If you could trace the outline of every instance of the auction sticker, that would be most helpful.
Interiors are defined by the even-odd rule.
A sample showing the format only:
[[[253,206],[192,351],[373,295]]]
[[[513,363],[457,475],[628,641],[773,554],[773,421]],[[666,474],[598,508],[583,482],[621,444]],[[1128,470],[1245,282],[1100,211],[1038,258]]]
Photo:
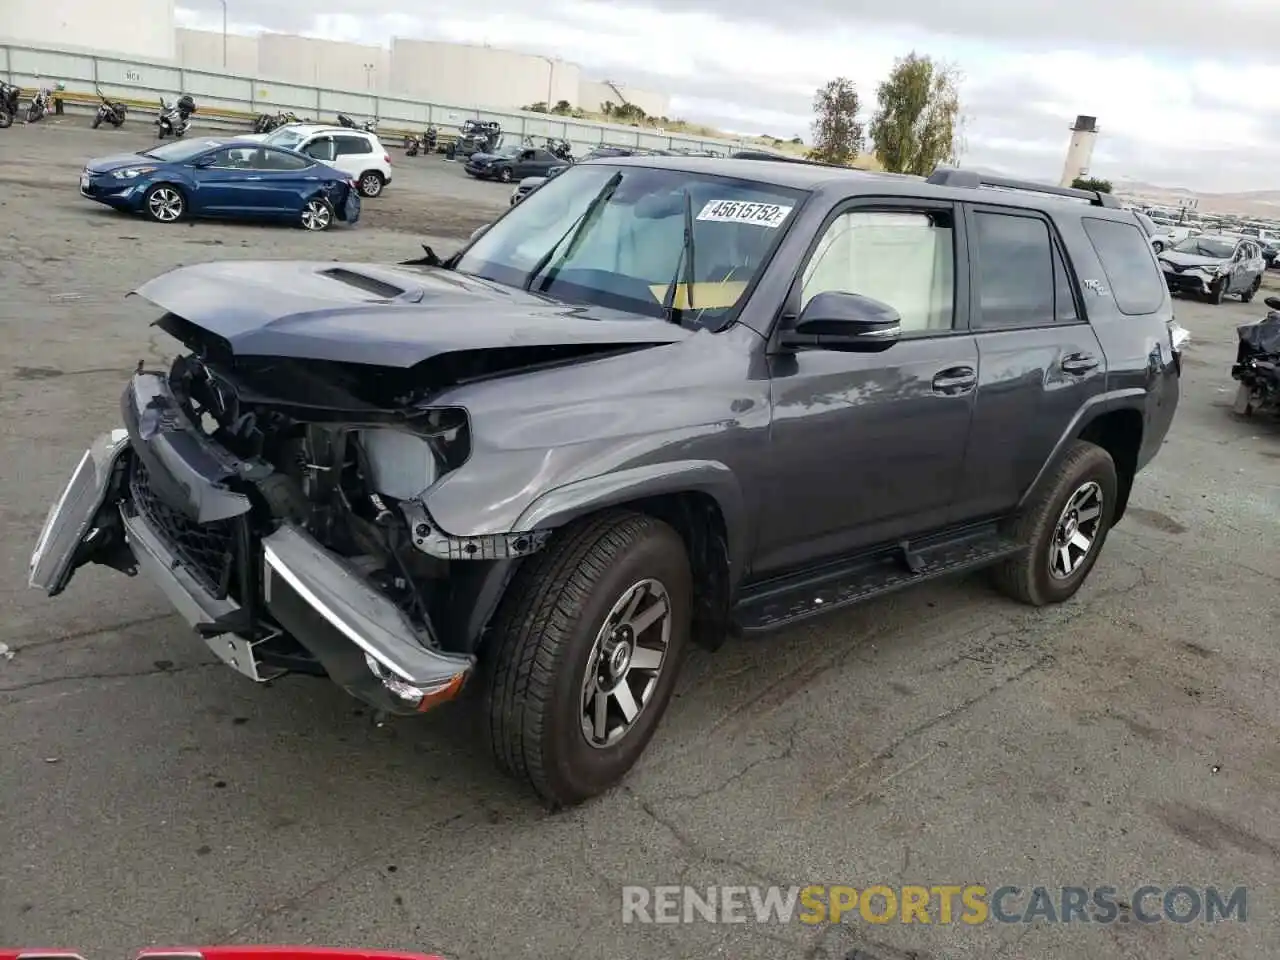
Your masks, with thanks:
[[[712,200],[705,205],[696,218],[700,221],[746,223],[776,229],[784,223],[795,207],[776,204],[733,200]]]

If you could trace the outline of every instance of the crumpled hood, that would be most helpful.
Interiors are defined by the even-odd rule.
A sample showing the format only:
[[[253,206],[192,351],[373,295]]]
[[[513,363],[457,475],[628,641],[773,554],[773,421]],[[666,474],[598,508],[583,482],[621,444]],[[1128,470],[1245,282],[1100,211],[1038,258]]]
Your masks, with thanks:
[[[579,346],[621,347],[671,344],[693,336],[690,330],[662,320],[594,307],[569,305],[443,269],[372,264],[277,261],[222,261],[179,268],[143,284],[133,293],[225,340],[237,356],[266,356],[359,363],[404,369],[441,354],[500,348]]]
[[[1200,256],[1192,254],[1173,251],[1166,251],[1159,254],[1159,259],[1182,268],[1195,267],[1220,266],[1228,262],[1229,257],[1220,258]]]

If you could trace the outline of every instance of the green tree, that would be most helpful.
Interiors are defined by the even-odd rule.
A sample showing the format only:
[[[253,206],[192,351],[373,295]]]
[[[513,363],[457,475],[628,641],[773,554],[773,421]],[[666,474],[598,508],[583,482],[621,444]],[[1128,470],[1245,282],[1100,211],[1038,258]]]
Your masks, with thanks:
[[[568,101],[562,99],[556,103],[551,112],[558,115],[563,115],[571,113],[573,108]]]
[[[525,106],[521,108],[524,112],[545,113],[549,113],[547,103],[539,101]]]
[[[897,59],[889,75],[877,89],[878,107],[869,128],[876,155],[886,171],[927,176],[940,164],[956,164],[961,148],[962,119],[960,111],[959,88],[960,75],[957,68],[912,51],[908,56]]]
[[[1071,186],[1076,189],[1109,193],[1113,193],[1113,185],[1110,181],[1098,178],[1081,176],[1074,179]]]
[[[847,164],[855,161],[865,144],[864,124],[859,120],[861,104],[855,85],[848,78],[838,77],[816,91],[812,107],[816,115],[813,125],[814,145],[809,154],[810,158],[828,163]]]

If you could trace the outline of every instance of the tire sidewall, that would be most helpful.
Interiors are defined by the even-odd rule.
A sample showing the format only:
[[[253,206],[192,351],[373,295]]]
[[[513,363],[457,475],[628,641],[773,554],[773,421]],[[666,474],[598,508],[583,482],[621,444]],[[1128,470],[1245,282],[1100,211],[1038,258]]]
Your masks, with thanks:
[[[1036,592],[1052,603],[1061,602],[1075,594],[1088,576],[1102,551],[1114,519],[1118,494],[1118,480],[1116,470],[1110,455],[1100,448],[1095,448],[1087,459],[1055,491],[1044,513],[1044,520],[1031,545],[1032,575],[1035,581]],[[1068,501],[1081,486],[1090,481],[1098,482],[1104,499],[1103,521],[1091,551],[1082,564],[1070,577],[1060,580],[1051,577],[1048,568],[1049,551],[1059,518]]]
[[[311,203],[318,202],[323,204],[328,208],[329,218],[325,227],[319,229],[313,230],[305,226],[300,215],[299,220],[299,225],[307,232],[325,232],[331,228],[336,218],[336,211],[332,202],[323,197],[314,197],[307,201],[307,208]]]
[[[672,696],[681,664],[688,649],[692,609],[691,575],[683,541],[674,531],[664,525],[638,543],[596,582],[590,596],[559,654],[551,708],[546,718],[542,745],[546,772],[559,795],[593,796],[620,781],[637,761],[654,734]],[[631,729],[617,745],[597,749],[587,743],[581,732],[581,691],[589,659],[601,623],[625,590],[647,577],[658,580],[666,588],[671,605],[672,621],[669,645],[656,690]]]
[[[504,183],[510,183],[513,179],[513,173],[510,167],[502,167],[499,172],[499,180]]]

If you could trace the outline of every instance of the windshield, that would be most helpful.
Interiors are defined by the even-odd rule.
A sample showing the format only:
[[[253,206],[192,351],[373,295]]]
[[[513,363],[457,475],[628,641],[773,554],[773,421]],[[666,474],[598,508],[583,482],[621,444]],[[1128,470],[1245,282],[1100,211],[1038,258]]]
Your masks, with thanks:
[[[265,138],[264,142],[283,149],[294,149],[305,137],[305,132],[295,129],[281,128]]]
[[[140,155],[167,162],[179,163],[184,162],[220,145],[224,141],[212,140],[182,140],[172,142],[152,148]]]
[[[1231,257],[1234,253],[1236,245],[1234,241],[1221,238],[1203,237],[1190,237],[1176,245],[1173,249],[1178,252],[1198,256],[1222,259]]]
[[[671,170],[593,164],[573,167],[542,185],[480,236],[460,258],[456,270],[511,286],[524,287],[562,301],[602,306],[652,317],[666,316],[670,308],[681,321],[718,330],[733,318],[806,194],[774,186]],[[685,237],[686,215],[692,226],[694,257],[687,256]]]

